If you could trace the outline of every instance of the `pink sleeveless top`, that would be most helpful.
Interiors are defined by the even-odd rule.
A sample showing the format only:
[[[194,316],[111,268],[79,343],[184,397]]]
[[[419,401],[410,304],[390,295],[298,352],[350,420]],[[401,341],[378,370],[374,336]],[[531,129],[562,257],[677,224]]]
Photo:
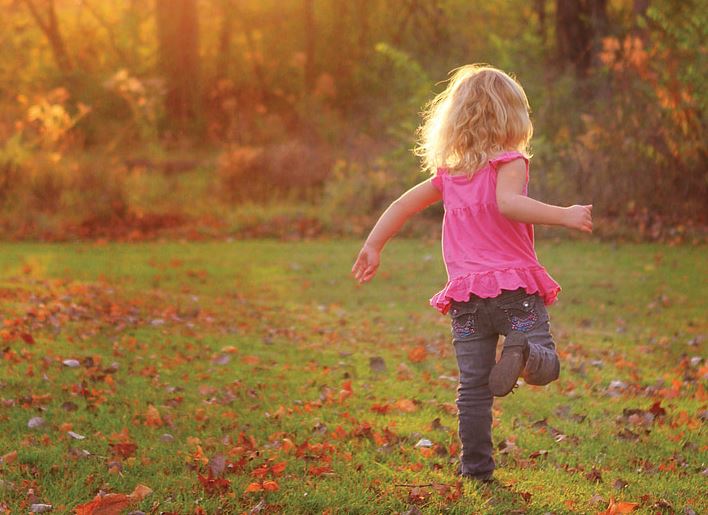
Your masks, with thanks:
[[[503,290],[513,290],[522,287],[530,294],[539,293],[547,306],[556,300],[560,287],[540,264],[535,252],[533,225],[517,222],[504,217],[498,210],[496,199],[497,166],[518,159],[523,159],[526,164],[526,182],[523,193],[528,195],[529,165],[528,159],[519,152],[505,152],[492,159],[469,179],[464,175],[450,175],[446,168],[439,168],[430,181],[442,194],[445,213],[443,218],[442,251],[449,281],[442,290],[430,299],[430,304],[444,314],[449,310],[451,301],[467,301],[472,293],[483,298],[497,297]]]

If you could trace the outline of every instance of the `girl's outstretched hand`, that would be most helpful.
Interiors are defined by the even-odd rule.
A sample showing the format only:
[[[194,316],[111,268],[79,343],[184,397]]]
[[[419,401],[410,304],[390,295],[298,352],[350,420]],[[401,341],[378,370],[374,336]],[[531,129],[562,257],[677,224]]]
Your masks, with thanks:
[[[359,254],[352,268],[352,272],[359,283],[367,282],[376,274],[380,261],[380,252],[368,245],[364,245]]]
[[[579,231],[591,233],[593,228],[592,219],[592,205],[574,205],[566,208],[565,224],[564,225],[569,228],[579,230]]]

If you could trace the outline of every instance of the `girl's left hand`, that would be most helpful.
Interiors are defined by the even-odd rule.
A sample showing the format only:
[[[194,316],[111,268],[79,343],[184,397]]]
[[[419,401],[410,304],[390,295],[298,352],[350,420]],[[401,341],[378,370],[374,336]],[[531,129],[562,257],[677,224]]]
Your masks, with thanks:
[[[367,282],[374,277],[378,268],[380,261],[380,251],[368,245],[364,245],[359,254],[352,268],[352,272],[359,283]]]

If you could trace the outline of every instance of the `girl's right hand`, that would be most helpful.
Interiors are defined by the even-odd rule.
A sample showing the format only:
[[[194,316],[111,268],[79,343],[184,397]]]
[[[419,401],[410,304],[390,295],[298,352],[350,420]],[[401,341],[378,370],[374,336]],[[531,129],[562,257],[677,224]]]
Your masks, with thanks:
[[[380,261],[380,252],[374,248],[368,245],[364,245],[359,254],[352,268],[352,272],[359,283],[367,282],[376,274]]]
[[[566,227],[584,232],[592,233],[593,224],[592,223],[592,205],[572,205],[574,206],[567,207],[564,219],[564,224]]]

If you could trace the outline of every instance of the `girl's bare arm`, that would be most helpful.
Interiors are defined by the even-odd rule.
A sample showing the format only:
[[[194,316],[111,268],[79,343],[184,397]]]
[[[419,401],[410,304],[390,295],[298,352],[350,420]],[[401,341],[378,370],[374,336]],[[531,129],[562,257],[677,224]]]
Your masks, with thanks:
[[[518,159],[500,166],[497,175],[496,198],[499,211],[509,219],[525,223],[553,225],[558,225],[588,233],[592,233],[592,205],[576,205],[564,207],[546,204],[523,195],[523,190],[526,179],[526,165],[523,160]]]
[[[426,180],[408,190],[391,204],[380,217],[365,242],[352,268],[352,272],[360,283],[368,281],[375,275],[380,261],[380,254],[383,248],[390,238],[394,236],[411,216],[442,198],[440,191],[431,184],[430,180]]]

